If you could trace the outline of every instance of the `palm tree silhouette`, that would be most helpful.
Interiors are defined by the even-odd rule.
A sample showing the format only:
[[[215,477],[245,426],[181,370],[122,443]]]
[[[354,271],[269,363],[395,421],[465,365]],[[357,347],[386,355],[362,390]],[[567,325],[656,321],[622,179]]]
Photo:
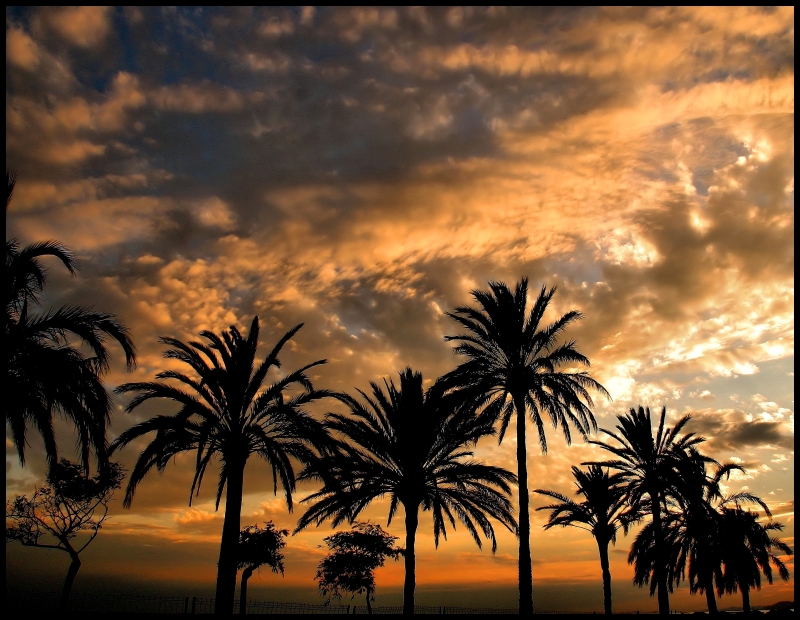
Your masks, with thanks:
[[[593,403],[587,389],[595,389],[608,396],[607,391],[585,371],[575,372],[559,371],[562,366],[578,365],[589,366],[589,360],[576,349],[574,340],[557,345],[557,338],[571,323],[581,318],[580,312],[571,311],[549,325],[540,328],[541,320],[556,289],[543,287],[530,312],[526,314],[528,281],[523,277],[513,294],[504,283],[489,282],[490,291],[472,291],[473,296],[482,309],[459,307],[452,313],[446,313],[469,331],[465,334],[445,337],[446,341],[461,341],[453,350],[469,359],[443,378],[448,387],[458,387],[461,394],[474,405],[484,407],[482,415],[493,421],[501,420],[499,439],[501,443],[512,416],[516,412],[518,478],[519,484],[519,566],[520,614],[533,614],[533,591],[530,540],[529,498],[527,472],[526,412],[536,427],[542,452],[547,452],[544,418],[548,416],[554,427],[561,426],[567,442],[571,442],[571,424],[585,437],[597,425],[590,408]]]
[[[111,402],[102,381],[102,376],[109,368],[110,354],[107,348],[107,337],[116,340],[123,349],[129,371],[135,364],[135,349],[127,328],[112,315],[83,307],[67,306],[42,313],[31,312],[31,307],[40,305],[40,296],[46,282],[46,271],[40,262],[43,257],[56,257],[73,276],[78,268],[73,255],[67,248],[55,241],[40,242],[21,248],[17,239],[6,240],[5,267],[5,346],[7,365],[5,388],[6,398],[6,421],[21,464],[24,466],[28,424],[34,426],[42,436],[50,471],[58,462],[58,451],[53,425],[53,414],[57,411],[73,423],[77,432],[81,464],[85,474],[89,471],[90,454],[93,450],[102,469],[107,462],[106,426],[110,418]],[[69,345],[69,335],[79,338],[94,354],[88,358],[79,347]],[[16,179],[12,172],[7,171],[7,208],[10,203]]]
[[[156,379],[174,379],[190,390],[159,382],[127,383],[116,388],[117,393],[137,393],[126,408],[129,413],[150,399],[168,399],[180,404],[180,410],[171,416],[159,415],[126,430],[111,445],[113,451],[146,434],[156,435],[140,455],[130,475],[123,506],[130,507],[137,486],[154,466],[162,473],[171,459],[182,452],[197,451],[196,470],[191,487],[189,505],[199,489],[208,464],[216,457],[222,462],[216,496],[217,510],[226,484],[227,490],[216,589],[215,613],[230,613],[235,591],[244,472],[248,457],[257,455],[271,464],[275,495],[280,483],[284,491],[288,509],[292,511],[292,491],[296,488],[292,458],[306,464],[314,455],[314,449],[324,450],[328,439],[324,427],[304,410],[309,403],[334,395],[331,391],[314,389],[306,371],[327,361],[319,360],[287,374],[271,384],[264,384],[270,368],[280,368],[278,353],[303,325],[298,325],[285,334],[261,363],[255,366],[260,322],[254,317],[247,339],[233,326],[220,336],[210,331],[199,332],[210,344],[196,342],[184,343],[174,338],[162,337],[161,342],[172,347],[163,354],[165,358],[178,360],[188,365],[198,378],[172,370],[157,373]],[[302,391],[285,394],[298,388]]]
[[[774,554],[773,550],[779,551],[786,555],[793,555],[791,548],[776,538],[770,537],[771,531],[781,531],[784,525],[774,521],[766,524],[760,523],[758,514],[738,507],[722,509],[723,562],[724,566],[723,581],[726,592],[731,593],[741,589],[744,613],[750,613],[750,588],[760,589],[762,572],[771,585],[773,581],[772,568],[770,564],[774,565],[783,581],[789,581],[790,575],[784,562]]]
[[[406,544],[403,613],[414,614],[415,572],[415,544],[420,509],[433,513],[434,539],[437,548],[440,535],[446,536],[446,520],[455,528],[455,516],[462,522],[480,548],[480,530],[496,550],[495,534],[488,516],[496,519],[512,531],[517,532],[508,496],[516,477],[506,470],[473,461],[468,447],[494,431],[486,421],[458,412],[454,398],[446,394],[440,382],[425,391],[421,373],[406,368],[400,375],[400,387],[384,380],[386,391],[372,382],[372,397],[360,390],[364,403],[346,395],[340,397],[350,408],[350,415],[329,414],[325,422],[331,433],[340,437],[335,454],[324,457],[303,474],[302,478],[323,480],[323,488],[302,501],[314,503],[299,520],[295,533],[315,522],[317,526],[330,517],[333,528],[345,521],[352,523],[373,500],[388,495],[391,499],[388,518],[389,524],[401,503],[405,513]]]
[[[640,555],[643,567],[651,562],[653,566],[651,596],[657,588],[659,613],[669,613],[669,599],[670,583],[668,549],[665,543],[665,530],[662,517],[668,498],[679,493],[680,481],[677,469],[678,463],[689,456],[689,451],[705,440],[690,433],[678,438],[679,433],[690,419],[688,415],[680,419],[672,429],[665,429],[666,406],[662,409],[657,434],[653,436],[650,409],[639,406],[638,410],[631,408],[629,413],[618,417],[617,433],[604,429],[600,429],[621,444],[614,446],[595,440],[588,442],[599,446],[617,456],[615,460],[597,463],[587,462],[582,465],[598,465],[609,467],[622,473],[627,492],[627,502],[652,515],[652,522],[641,533],[652,530],[652,547],[645,545],[646,537],[642,539]],[[646,579],[637,583],[647,583]]]
[[[714,589],[715,582],[719,596],[723,594],[722,573],[723,549],[727,543],[722,531],[722,508],[737,506],[744,502],[759,504],[769,516],[769,508],[760,498],[750,493],[742,492],[725,497],[720,486],[723,479],[727,479],[733,471],[745,472],[744,468],[734,463],[718,464],[713,476],[707,473],[708,458],[694,453],[690,458],[680,460],[677,467],[680,480],[678,488],[680,492],[675,498],[677,502],[677,510],[665,518],[665,528],[675,530],[674,535],[668,534],[675,542],[677,554],[671,567],[672,576],[678,583],[685,577],[688,564],[690,593],[700,592],[705,594],[709,613],[718,613]]]
[[[612,595],[608,551],[609,542],[616,543],[616,533],[621,527],[627,533],[629,525],[638,519],[638,514],[627,505],[625,488],[622,484],[623,475],[619,472],[612,475],[598,465],[592,465],[586,472],[573,465],[572,471],[577,487],[577,494],[586,498],[581,503],[577,503],[554,491],[535,489],[534,492],[556,499],[559,503],[541,507],[536,510],[550,510],[551,514],[544,528],[573,526],[590,532],[595,538],[598,546],[603,579],[604,609],[606,614],[612,614]]]

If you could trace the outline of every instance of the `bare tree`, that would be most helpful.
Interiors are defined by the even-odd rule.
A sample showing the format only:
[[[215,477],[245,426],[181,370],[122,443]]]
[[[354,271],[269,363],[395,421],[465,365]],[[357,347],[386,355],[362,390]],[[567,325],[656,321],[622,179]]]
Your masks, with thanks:
[[[36,490],[31,497],[17,496],[6,504],[6,543],[18,541],[24,546],[61,550],[69,554],[71,561],[62,590],[60,610],[67,609],[72,586],[81,564],[80,555],[95,538],[108,516],[108,510],[114,491],[120,487],[125,472],[118,463],[110,463],[98,474],[91,478],[83,474],[80,466],[62,458],[50,471],[47,485]]]

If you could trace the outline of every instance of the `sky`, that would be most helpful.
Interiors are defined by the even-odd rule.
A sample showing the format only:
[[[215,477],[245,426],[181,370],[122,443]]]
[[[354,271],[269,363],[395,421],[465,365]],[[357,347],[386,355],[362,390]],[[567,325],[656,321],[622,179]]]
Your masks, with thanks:
[[[281,357],[286,370],[323,358],[329,363],[314,369],[314,386],[353,393],[411,366],[431,382],[462,361],[443,338],[461,331],[444,313],[474,302],[470,291],[529,278],[532,297],[544,286],[557,288],[545,321],[577,309],[584,317],[565,334],[591,362],[591,372],[613,399],[596,398],[594,413],[601,428],[611,429],[631,407],[667,408],[669,424],[690,413],[689,431],[705,436],[704,453],[747,469],[725,483],[726,493],[748,490],[762,497],[785,528],[781,538],[794,549],[794,8],[240,8],[6,8],[6,159],[19,176],[5,233],[25,244],[54,238],[73,250],[82,268],[74,278],[51,259],[43,306],[80,304],[116,314],[130,329],[139,363],[130,373],[116,344],[107,387],[151,379],[172,363],[162,358],[161,335],[191,340],[202,330],[246,329],[259,316],[263,356],[291,326],[304,324]],[[213,595],[222,515],[214,510],[215,469],[190,508],[192,454],[143,480],[128,511],[116,500],[100,535],[86,551],[73,591]],[[498,550],[479,549],[461,527],[434,547],[430,517],[425,514],[418,539],[417,604],[517,607],[517,539],[498,524]],[[601,573],[592,536],[574,528],[544,531],[547,514],[532,511],[534,596],[537,609],[601,611]],[[320,602],[313,578],[323,538],[333,532],[328,523],[288,539],[285,577],[263,570],[249,581],[250,599]],[[571,446],[549,426],[547,454],[529,444],[529,486],[574,494],[570,466],[606,456],[577,435]],[[6,588],[57,593],[69,562],[66,554],[9,544],[6,550]],[[241,525],[271,521],[293,529],[304,505],[289,513],[263,462],[249,461]],[[615,610],[656,610],[656,600],[632,584],[628,536],[618,539],[611,561]],[[6,434],[6,497],[31,492],[44,478],[43,448],[34,435],[23,469]],[[391,562],[377,572],[377,606],[401,603],[403,564]],[[517,471],[512,428],[501,445],[489,437],[475,447],[476,458]],[[115,396],[110,439],[137,422],[174,409],[161,403],[124,413],[125,400]],[[792,577],[751,594],[754,606],[794,599],[794,561],[786,558]],[[363,515],[404,541],[402,514],[387,527],[388,503],[381,499]],[[672,597],[674,610],[702,610],[705,601],[682,584]],[[136,442],[117,455],[129,469],[145,443]],[[75,434],[62,422],[60,450],[69,457]],[[720,599],[721,608],[742,604],[735,594]],[[320,417],[337,406],[322,402],[313,412]],[[300,485],[298,501],[315,489]],[[549,502],[532,494],[533,509]]]

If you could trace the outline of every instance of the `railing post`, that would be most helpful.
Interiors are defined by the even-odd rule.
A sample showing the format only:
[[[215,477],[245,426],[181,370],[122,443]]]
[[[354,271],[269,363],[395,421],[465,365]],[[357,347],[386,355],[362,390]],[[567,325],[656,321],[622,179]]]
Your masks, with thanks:
[[[191,613],[194,614],[196,613],[196,603],[197,597],[195,596],[192,597]]]

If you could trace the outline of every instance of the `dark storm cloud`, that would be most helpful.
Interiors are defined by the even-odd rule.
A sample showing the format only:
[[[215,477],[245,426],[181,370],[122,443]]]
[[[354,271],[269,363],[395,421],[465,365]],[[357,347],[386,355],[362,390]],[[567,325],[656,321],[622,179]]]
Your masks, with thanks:
[[[692,419],[687,429],[707,439],[709,448],[716,453],[729,452],[735,456],[739,450],[750,450],[754,448],[766,448],[773,446],[791,450],[794,446],[794,434],[787,422],[779,420],[771,421],[760,419],[739,409],[704,409],[691,412]]]

